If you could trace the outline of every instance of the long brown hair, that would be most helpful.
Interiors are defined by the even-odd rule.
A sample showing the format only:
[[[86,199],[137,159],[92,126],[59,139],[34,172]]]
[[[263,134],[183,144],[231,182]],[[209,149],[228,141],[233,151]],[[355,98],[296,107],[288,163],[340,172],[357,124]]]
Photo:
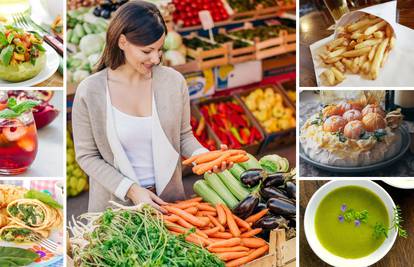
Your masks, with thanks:
[[[116,12],[111,22],[110,22],[106,36],[106,45],[102,55],[97,65],[97,71],[103,70],[104,68],[108,67],[114,70],[125,63],[125,56],[123,51],[119,48],[118,43],[121,33],[125,35],[127,40],[135,45],[144,46],[149,45],[160,39],[162,35],[167,33],[167,28],[164,20],[160,12],[154,4],[143,1],[130,1],[119,8]]]

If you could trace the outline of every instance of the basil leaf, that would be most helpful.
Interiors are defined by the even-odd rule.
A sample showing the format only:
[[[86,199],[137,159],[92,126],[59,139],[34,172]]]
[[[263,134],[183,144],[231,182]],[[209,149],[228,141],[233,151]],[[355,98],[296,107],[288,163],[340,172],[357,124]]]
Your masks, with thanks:
[[[4,46],[6,46],[8,43],[7,39],[4,33],[5,32],[0,31],[0,44]]]
[[[8,66],[10,63],[11,59],[13,55],[13,53],[14,47],[9,45],[10,46],[8,46],[2,50],[0,54],[0,58],[4,65]]]
[[[20,248],[12,247],[0,247],[0,266],[23,266],[28,265],[34,262],[39,256],[38,254],[30,250]]]
[[[22,102],[16,105],[12,108],[11,109],[15,112],[20,115],[27,111],[31,110],[31,109],[39,104],[39,102],[31,100],[27,100],[27,101]]]
[[[14,111],[10,109],[5,109],[1,111],[0,112],[0,118],[7,119],[15,118],[19,116],[19,114]]]
[[[7,104],[8,108],[12,109],[15,105],[16,107],[17,102],[15,98],[13,97],[12,97],[8,99],[8,103]]]
[[[34,190],[29,190],[24,196],[25,198],[36,199],[54,208],[58,208],[61,209],[64,207],[61,205],[57,202],[49,195],[45,193]]]

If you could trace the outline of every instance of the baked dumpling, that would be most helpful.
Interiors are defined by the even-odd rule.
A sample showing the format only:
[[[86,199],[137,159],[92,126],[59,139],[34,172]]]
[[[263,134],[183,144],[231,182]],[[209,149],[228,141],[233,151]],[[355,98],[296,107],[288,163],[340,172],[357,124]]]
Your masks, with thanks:
[[[351,139],[359,139],[365,132],[364,124],[360,121],[358,120],[354,120],[347,123],[344,128],[344,136]]]
[[[345,112],[342,117],[349,122],[352,121],[356,120],[360,120],[362,119],[362,115],[360,111],[355,109],[352,109]]]
[[[336,105],[329,105],[325,107],[324,107],[322,111],[323,117],[325,119],[335,115],[337,115],[341,116],[343,113],[342,111],[342,114],[340,108]]]
[[[341,117],[343,116],[335,115],[326,119],[323,125],[323,130],[327,132],[341,132],[344,128],[347,122],[346,120]]]
[[[386,127],[386,123],[384,119],[380,114],[376,113],[369,113],[363,117],[362,122],[364,125],[364,127],[367,131],[372,132],[379,129],[383,129]]]
[[[376,113],[380,115],[384,118],[385,116],[385,111],[379,105],[375,104],[368,104],[362,111],[362,116],[364,116],[370,113]]]

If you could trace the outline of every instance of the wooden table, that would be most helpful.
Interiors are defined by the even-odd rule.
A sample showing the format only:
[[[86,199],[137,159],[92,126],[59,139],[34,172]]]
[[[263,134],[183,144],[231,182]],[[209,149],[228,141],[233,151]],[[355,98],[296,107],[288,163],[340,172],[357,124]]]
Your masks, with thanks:
[[[300,18],[300,45],[299,49],[300,53],[300,87],[316,87],[317,85],[311,53],[309,47],[312,43],[330,36],[334,31],[328,29],[334,22],[330,15],[323,11],[314,11],[305,15]],[[400,23],[407,26],[411,26],[414,30],[414,0],[400,0],[397,6]],[[360,9],[368,6],[360,6],[356,9]],[[387,2],[386,0],[381,2]]]
[[[414,198],[414,190],[405,190],[392,187],[380,181],[378,183],[390,194],[396,204],[397,204],[401,207],[405,223],[404,226],[408,233],[408,239],[398,238],[389,253],[381,260],[372,266],[378,267],[401,266],[412,266],[414,261],[414,254],[412,250],[414,246],[414,224],[411,223],[414,221],[414,210],[412,207],[412,202]],[[323,267],[330,266],[319,259],[309,246],[304,232],[303,219],[306,207],[311,197],[317,189],[328,181],[302,181],[300,183],[300,242],[299,246],[300,256],[300,266],[314,266]]]
[[[39,87],[63,87],[63,77],[57,70],[50,78],[34,86]]]

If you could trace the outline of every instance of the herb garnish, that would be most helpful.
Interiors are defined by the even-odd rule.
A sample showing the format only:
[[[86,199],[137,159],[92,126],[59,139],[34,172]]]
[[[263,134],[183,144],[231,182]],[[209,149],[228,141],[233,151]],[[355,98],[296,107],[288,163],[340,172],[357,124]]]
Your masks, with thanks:
[[[38,101],[28,100],[23,101],[19,103],[17,103],[16,99],[12,97],[8,99],[7,108],[1,111],[0,112],[0,118],[7,119],[11,119],[19,117],[19,116],[28,111],[39,104],[39,102]]]
[[[389,229],[384,224],[377,222],[373,226],[373,236],[377,239],[381,237],[381,236],[385,236],[385,238],[388,238],[388,231],[395,229],[400,237],[407,238],[408,234],[406,230],[403,229],[402,225],[401,225],[403,221],[402,216],[401,208],[397,205],[393,210],[393,216],[392,225]],[[364,210],[359,212],[353,209],[352,208],[348,209],[346,204],[342,204],[340,209],[342,213],[338,216],[338,220],[342,223],[347,222],[354,222],[355,226],[358,227],[362,224],[360,223],[368,224],[368,211]]]
[[[316,125],[321,126],[323,123],[323,114],[321,110],[318,115],[311,123],[312,125]]]

